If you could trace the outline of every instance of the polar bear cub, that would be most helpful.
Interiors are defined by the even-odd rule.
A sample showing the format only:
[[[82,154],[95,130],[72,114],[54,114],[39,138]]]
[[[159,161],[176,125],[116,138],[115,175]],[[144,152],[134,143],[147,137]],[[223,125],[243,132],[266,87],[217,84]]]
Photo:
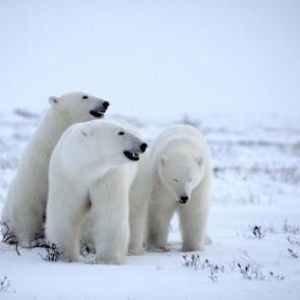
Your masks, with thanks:
[[[106,121],[92,121],[84,123],[76,124],[70,127],[63,135],[55,148],[50,162],[49,173],[49,192],[46,216],[46,238],[57,245],[62,254],[61,259],[65,261],[79,261],[80,242],[82,235],[82,227],[88,215],[93,217],[92,226],[92,236],[96,250],[96,263],[119,264],[124,262],[129,240],[129,192],[130,182],[135,171],[128,168],[119,169],[119,177],[113,176],[113,180],[110,179],[116,168],[139,160],[139,155],[146,150],[147,144],[135,135],[126,127],[116,122]]]
[[[60,97],[50,97],[49,102],[51,106],[40,123],[23,156],[16,175],[9,188],[7,197],[2,217],[2,221],[6,223],[10,231],[8,235],[11,237],[7,242],[18,243],[22,246],[27,247],[33,246],[35,240],[43,235],[43,229],[45,212],[48,189],[48,167],[51,154],[60,137],[67,127],[75,123],[87,121],[97,118],[102,118],[109,105],[109,102],[81,92],[66,93]],[[2,231],[6,229],[3,226]]]
[[[151,172],[152,180],[152,187],[149,211],[148,246],[149,250],[153,250],[168,251],[167,244],[169,225],[174,212],[178,213],[180,224],[182,239],[182,251],[190,251],[203,250],[206,236],[206,227],[210,198],[211,176],[212,178],[210,151],[203,135],[195,128],[189,125],[174,125],[164,130],[156,140],[150,153]]]

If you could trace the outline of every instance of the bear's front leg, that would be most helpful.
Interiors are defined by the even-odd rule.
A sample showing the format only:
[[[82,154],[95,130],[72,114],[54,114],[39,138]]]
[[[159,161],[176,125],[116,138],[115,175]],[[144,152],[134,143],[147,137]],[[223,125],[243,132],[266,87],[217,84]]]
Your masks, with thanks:
[[[144,248],[147,236],[148,215],[148,211],[150,199],[151,187],[151,177],[148,169],[149,165],[148,157],[144,155],[138,163],[138,167],[136,175],[134,180],[130,188],[130,239],[128,251],[128,255],[139,255],[143,254],[145,250]]]
[[[43,235],[42,230],[38,230],[43,227],[43,221],[41,217],[39,217],[43,215],[42,212],[32,212],[35,210],[30,207],[23,207],[22,211],[15,211],[13,215],[15,221],[12,227],[12,232],[16,237],[17,242],[21,247],[30,248],[35,246],[39,244],[43,239]]]
[[[170,250],[167,244],[170,222],[175,210],[175,201],[171,195],[162,186],[152,191],[152,192],[149,210],[148,229],[148,233],[147,250],[154,252],[166,252]]]
[[[56,182],[51,182],[51,186],[48,200],[46,222],[46,234],[48,241],[57,245],[60,256],[60,260],[68,262],[76,261],[80,261],[80,254],[79,256],[80,247],[81,227],[86,215],[87,198],[85,192],[76,189],[74,185],[67,185],[65,181],[61,180],[54,181]]]
[[[144,253],[144,245],[146,237],[148,214],[149,194],[140,192],[130,196],[130,240],[128,250],[128,255],[140,255]],[[144,190],[147,188],[143,186]]]
[[[91,223],[93,227],[92,231],[95,243],[96,251],[96,258],[94,263],[113,264],[124,264],[129,241],[129,208],[128,189],[120,182],[118,186],[115,186],[115,182],[110,182],[108,179],[103,181],[102,186],[91,192],[92,210],[90,216],[92,218]]]
[[[195,189],[192,199],[186,204],[181,204],[178,210],[179,214],[180,223],[182,239],[182,252],[195,251],[199,251],[204,250],[204,247],[206,239],[206,226],[208,214],[208,206],[207,199],[201,197],[201,193]]]

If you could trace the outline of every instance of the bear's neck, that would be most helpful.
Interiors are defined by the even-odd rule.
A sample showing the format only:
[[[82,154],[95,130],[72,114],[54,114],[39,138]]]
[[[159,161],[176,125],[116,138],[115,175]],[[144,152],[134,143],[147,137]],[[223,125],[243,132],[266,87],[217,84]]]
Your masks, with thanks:
[[[44,117],[41,122],[37,129],[36,133],[34,137],[39,139],[39,143],[42,143],[43,140],[45,144],[41,144],[41,147],[46,147],[49,152],[49,155],[51,155],[52,151],[57,143],[62,134],[66,129],[68,127],[71,125],[68,121],[62,119],[62,116],[61,116],[56,112],[54,110],[50,109]],[[45,137],[43,138],[45,139],[41,139],[41,136]]]

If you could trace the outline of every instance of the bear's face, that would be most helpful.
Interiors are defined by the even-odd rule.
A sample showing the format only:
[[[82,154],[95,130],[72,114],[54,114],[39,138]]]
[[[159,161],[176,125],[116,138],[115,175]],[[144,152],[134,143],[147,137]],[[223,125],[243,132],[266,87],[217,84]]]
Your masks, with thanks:
[[[177,201],[181,204],[186,204],[191,198],[192,191],[199,185],[204,176],[204,161],[202,157],[198,156],[189,155],[174,153],[172,153],[167,156],[162,156],[159,163],[158,172],[161,180],[165,186],[174,196],[176,201]]]
[[[92,121],[84,124],[81,133],[81,134],[87,145],[90,153],[101,166],[112,167],[131,162],[139,161],[139,155],[145,152],[148,144],[145,143],[127,128],[116,122],[106,121]]]
[[[64,94],[60,97],[55,97],[53,96],[49,98],[49,102],[54,110],[62,115],[63,118],[68,119],[71,123],[88,121],[97,118],[103,118],[106,111],[109,105],[109,102],[99,98],[93,96],[88,94],[77,92]]]

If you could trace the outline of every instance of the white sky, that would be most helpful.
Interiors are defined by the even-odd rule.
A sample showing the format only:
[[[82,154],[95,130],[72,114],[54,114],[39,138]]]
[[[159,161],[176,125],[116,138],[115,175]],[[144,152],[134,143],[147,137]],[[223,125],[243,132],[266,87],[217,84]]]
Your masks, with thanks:
[[[227,112],[271,112],[300,113],[300,0],[262,0],[210,1],[192,0],[172,1],[154,0],[150,1],[44,0],[0,0],[0,110],[10,109],[16,106],[38,110],[48,108],[47,99],[50,95],[58,95],[72,91],[85,91],[111,101],[110,112],[139,116],[160,117],[216,111]]]

